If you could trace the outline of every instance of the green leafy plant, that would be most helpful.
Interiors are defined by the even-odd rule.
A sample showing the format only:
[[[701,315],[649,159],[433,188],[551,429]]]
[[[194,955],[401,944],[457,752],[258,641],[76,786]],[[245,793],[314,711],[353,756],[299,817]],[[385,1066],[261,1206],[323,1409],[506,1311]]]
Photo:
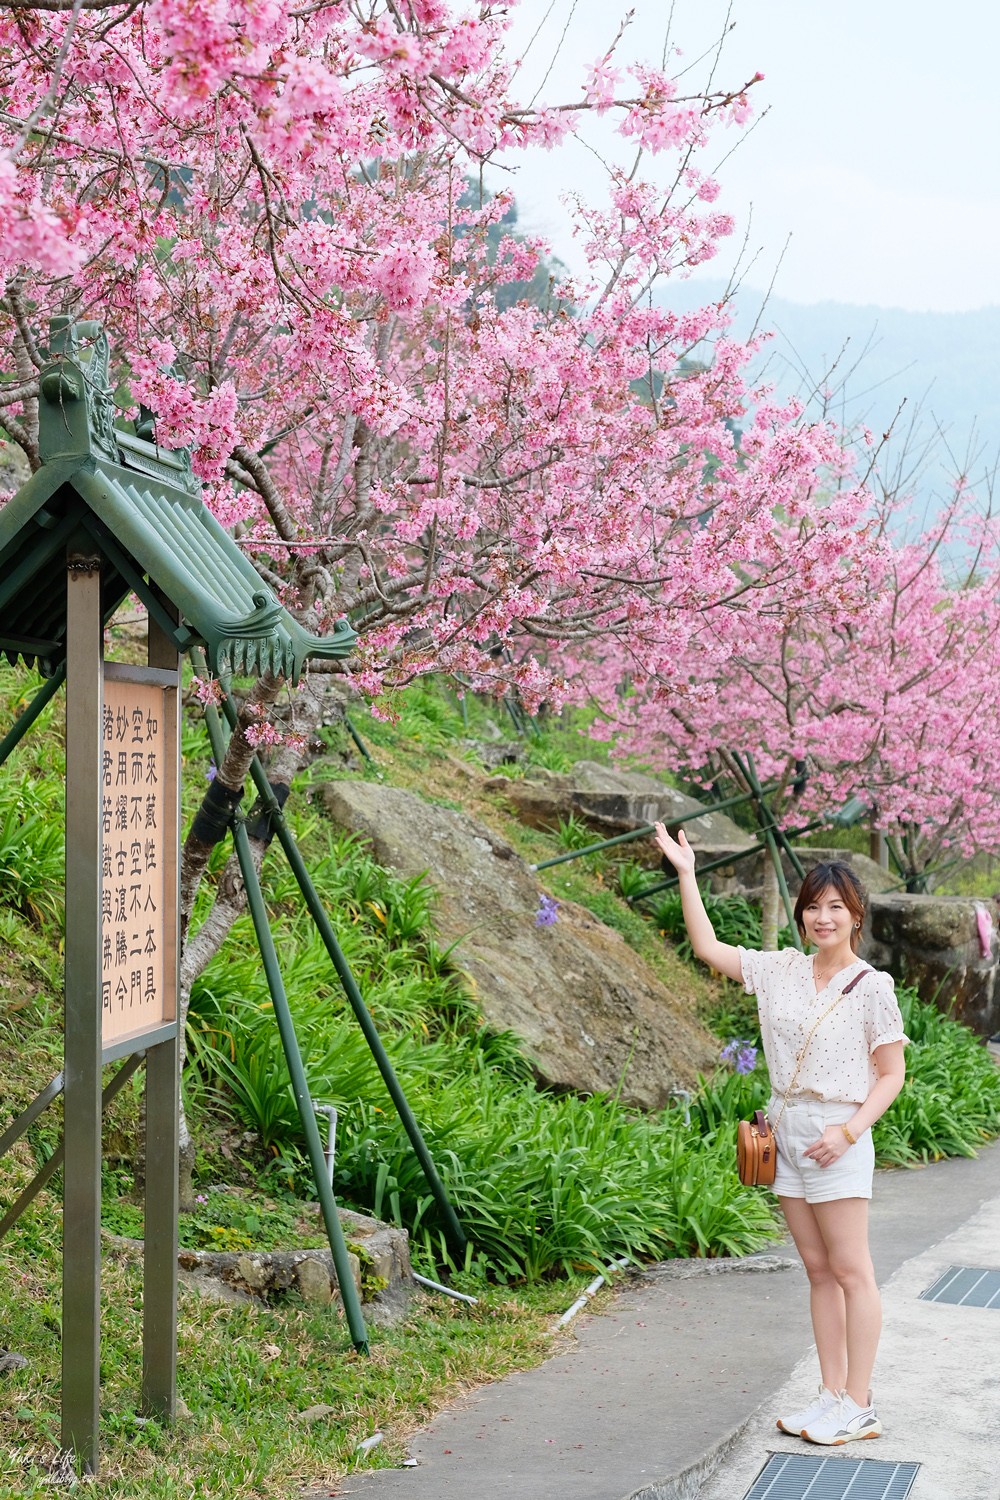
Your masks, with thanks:
[[[720,941],[734,945],[760,949],[763,940],[759,907],[742,895],[718,896],[707,890],[702,890],[703,900],[717,937]],[[690,959],[693,955],[685,928],[679,891],[673,890],[649,900],[648,908],[651,919],[658,929],[673,940],[682,956]],[[794,944],[789,927],[784,926],[778,932],[778,947],[783,948]]]
[[[904,1026],[911,1043],[906,1050],[907,1079],[899,1096],[873,1130],[877,1156],[883,1164],[900,1165],[955,1155],[974,1156],[977,1147],[1000,1131],[1000,1072],[978,1037],[932,1005],[921,1001],[913,989],[900,989],[898,995]]]
[[[571,812],[568,816],[559,820],[555,836],[559,846],[565,853],[580,850],[600,841],[600,836],[581,818]]]
[[[39,923],[61,920],[64,876],[64,850],[61,784],[24,775],[18,781],[8,777],[0,778],[0,902],[10,905]]]
[[[616,875],[618,891],[623,900],[630,902],[635,901],[652,881],[652,872],[646,867],[634,861],[623,861],[617,866]]]

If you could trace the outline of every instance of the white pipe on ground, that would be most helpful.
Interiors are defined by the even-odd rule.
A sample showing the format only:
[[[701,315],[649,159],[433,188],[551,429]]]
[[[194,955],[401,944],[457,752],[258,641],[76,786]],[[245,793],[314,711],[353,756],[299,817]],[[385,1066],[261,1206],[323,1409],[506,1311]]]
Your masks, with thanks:
[[[630,1264],[630,1257],[623,1257],[608,1267],[606,1271],[598,1275],[585,1289],[581,1295],[560,1318],[551,1332],[554,1332],[567,1325],[596,1293],[600,1287],[609,1281],[611,1272],[621,1269]]]
[[[478,1299],[473,1296],[459,1292],[415,1273],[411,1273],[413,1280],[424,1287],[441,1293],[451,1298],[474,1305],[478,1305]]]

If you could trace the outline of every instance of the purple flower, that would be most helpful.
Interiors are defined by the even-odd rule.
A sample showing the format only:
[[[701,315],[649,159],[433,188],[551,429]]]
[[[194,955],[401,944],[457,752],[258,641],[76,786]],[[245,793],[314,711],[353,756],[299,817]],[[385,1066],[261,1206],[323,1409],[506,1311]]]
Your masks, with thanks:
[[[214,780],[217,774],[217,769],[213,759],[210,763],[209,768],[205,774],[207,780],[210,782]]]
[[[722,1060],[732,1066],[737,1073],[746,1074],[752,1072],[755,1066],[758,1050],[750,1041],[738,1039],[732,1039],[722,1050],[720,1055]]]
[[[535,918],[535,927],[548,927],[554,925],[558,919],[559,903],[550,894],[542,893],[539,899],[539,906]]]

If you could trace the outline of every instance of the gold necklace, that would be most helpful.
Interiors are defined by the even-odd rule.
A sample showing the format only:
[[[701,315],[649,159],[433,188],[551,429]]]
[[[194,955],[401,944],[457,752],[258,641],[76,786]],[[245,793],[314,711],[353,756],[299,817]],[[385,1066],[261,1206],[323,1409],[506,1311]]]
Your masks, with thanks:
[[[821,971],[814,962],[813,967],[814,981],[818,983],[823,982],[824,986],[838,973],[845,967],[849,967],[852,960],[846,965],[840,965],[829,971]]]

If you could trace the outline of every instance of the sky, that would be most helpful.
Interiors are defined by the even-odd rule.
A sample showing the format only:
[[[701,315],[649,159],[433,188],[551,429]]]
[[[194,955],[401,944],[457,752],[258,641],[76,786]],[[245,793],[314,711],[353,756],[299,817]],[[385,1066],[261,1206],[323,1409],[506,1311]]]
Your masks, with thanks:
[[[708,62],[699,61],[732,21],[716,77],[719,84],[742,84],[758,70],[766,76],[753,90],[757,125],[741,139],[734,128],[717,131],[704,159],[724,188],[716,207],[736,216],[732,245],[699,273],[715,279],[729,274],[749,225],[749,250],[759,254],[745,281],[765,289],[776,271],[775,294],[802,303],[829,301],[952,313],[1000,305],[1000,92],[993,77],[1000,46],[1000,6],[981,0],[952,0],[948,6],[923,0],[840,0],[834,5],[802,0],[613,0],[521,0],[509,34],[509,51],[524,58],[516,92],[529,98],[547,75],[540,97],[556,103],[577,97],[584,69],[606,51],[630,5],[635,14],[617,54],[620,60],[661,61],[668,20],[673,44],[682,48],[667,70],[691,67],[689,79],[704,78]],[[522,230],[542,234],[571,269],[579,266],[560,195],[569,189],[593,196],[604,174],[594,154],[614,145],[604,125],[585,116],[580,143],[531,152],[513,174],[493,173],[492,186],[513,185]]]

